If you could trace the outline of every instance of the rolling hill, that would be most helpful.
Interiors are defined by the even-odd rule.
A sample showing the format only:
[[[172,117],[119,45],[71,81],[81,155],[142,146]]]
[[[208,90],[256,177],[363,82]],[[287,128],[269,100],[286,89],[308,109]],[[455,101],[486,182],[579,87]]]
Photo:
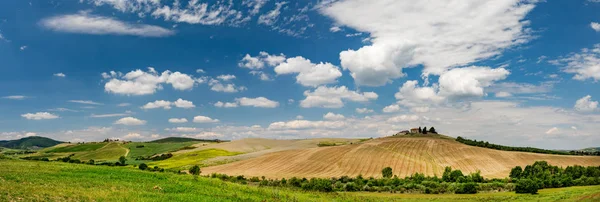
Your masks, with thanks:
[[[168,138],[159,139],[151,141],[149,142],[152,143],[169,143],[188,142],[222,142],[227,140],[219,140],[215,139],[211,140],[201,139],[190,138],[182,137],[166,137]]]
[[[418,172],[431,176],[435,175],[441,176],[445,166],[450,166],[454,169],[459,169],[466,173],[480,171],[483,176],[490,178],[503,178],[508,176],[511,168],[531,164],[537,161],[547,161],[551,164],[559,166],[580,165],[587,166],[600,165],[600,157],[594,156],[572,156],[503,151],[471,146],[463,144],[447,138],[429,137],[388,137],[375,139],[358,144],[350,144],[339,146],[282,150],[226,164],[202,168],[203,173],[222,173],[230,175],[261,176],[266,176],[270,178],[309,177],[356,176],[360,174],[366,177],[381,177],[381,170],[385,167],[392,167],[394,175],[404,177]]]
[[[49,138],[34,136],[30,137],[26,137],[21,139],[16,140],[0,141],[0,147],[2,147],[14,149],[36,149],[50,147],[63,143],[64,142],[57,141]]]

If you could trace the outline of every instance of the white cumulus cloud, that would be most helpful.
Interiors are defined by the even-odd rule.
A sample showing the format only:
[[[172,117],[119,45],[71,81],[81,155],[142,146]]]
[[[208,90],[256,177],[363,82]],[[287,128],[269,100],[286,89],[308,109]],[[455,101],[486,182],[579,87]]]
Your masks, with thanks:
[[[356,91],[349,90],[346,86],[332,87],[320,86],[312,92],[308,90],[304,92],[306,98],[300,101],[300,106],[306,108],[318,107],[327,108],[340,108],[344,106],[344,101],[363,102],[367,102],[371,100],[375,100],[379,97],[376,93],[372,92],[365,92],[361,93]]]
[[[587,95],[576,101],[575,106],[574,104],[574,109],[578,111],[586,112],[590,112],[596,110],[598,107],[598,101],[592,101],[590,95]]]
[[[125,125],[131,125],[129,126],[138,125],[145,125],[146,123],[146,121],[145,120],[141,120],[133,117],[125,117],[116,121],[114,124]]]
[[[186,123],[189,121],[185,118],[171,118],[167,121],[170,123]]]
[[[209,117],[205,116],[196,116],[193,118],[193,122],[198,123],[215,123],[220,121],[217,119],[213,119]]]
[[[38,112],[36,113],[30,113],[22,114],[21,116],[27,119],[32,120],[39,120],[50,119],[54,119],[61,118],[57,115],[46,112]]]
[[[336,24],[346,26],[361,32],[370,33],[372,43],[356,50],[345,50],[340,53],[341,67],[350,71],[357,85],[378,86],[384,85],[394,79],[404,76],[402,68],[420,65],[424,66],[423,75],[440,74],[451,68],[462,66],[501,54],[505,49],[528,42],[531,38],[527,26],[530,22],[522,19],[535,7],[534,1],[508,0],[487,1],[483,2],[478,0],[444,1],[436,1],[384,0],[377,1],[361,0],[347,0],[345,1],[327,1],[318,8],[321,13],[333,19]]]

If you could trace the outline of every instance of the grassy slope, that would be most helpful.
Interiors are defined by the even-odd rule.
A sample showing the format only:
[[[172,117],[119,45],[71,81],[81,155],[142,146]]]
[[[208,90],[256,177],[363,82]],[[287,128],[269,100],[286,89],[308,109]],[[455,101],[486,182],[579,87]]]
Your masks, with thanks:
[[[113,161],[117,160],[120,156],[124,156],[126,154],[127,150],[127,149],[123,147],[120,143],[112,142],[99,149],[89,152],[79,153],[72,157],[74,159],[84,160],[84,161],[88,160],[93,159],[97,161]]]
[[[471,195],[453,195],[391,194],[369,193],[326,193],[304,192],[298,190],[254,187],[229,183],[214,179],[200,178],[196,181],[190,175],[178,175],[170,173],[152,173],[138,170],[127,167],[117,167],[95,166],[54,162],[43,162],[12,160],[0,160],[0,190],[0,201],[266,201],[392,201],[396,200],[411,201],[558,201],[572,201],[585,199],[581,201],[600,201],[600,186],[578,187],[540,190],[539,195],[519,195],[512,193],[491,193]]]
[[[137,143],[130,143],[124,146],[130,149],[130,153],[128,155],[129,158],[133,158],[141,156],[145,157],[163,153],[172,152],[184,147],[193,145],[199,142],[186,142],[164,143],[141,143],[135,142]],[[137,148],[135,147],[143,144],[144,148]]]
[[[53,148],[49,150],[44,151],[50,153],[57,153],[72,152],[76,152],[93,151],[101,148],[105,146],[107,143],[88,143],[84,144],[81,144],[73,145],[62,147]]]
[[[154,166],[158,166],[162,168],[186,168],[192,165],[202,165],[202,161],[208,159],[220,156],[230,156],[240,154],[242,153],[237,152],[232,152],[224,150],[218,149],[208,149],[204,150],[185,153],[175,154],[175,156],[166,160],[153,162],[147,165]]]

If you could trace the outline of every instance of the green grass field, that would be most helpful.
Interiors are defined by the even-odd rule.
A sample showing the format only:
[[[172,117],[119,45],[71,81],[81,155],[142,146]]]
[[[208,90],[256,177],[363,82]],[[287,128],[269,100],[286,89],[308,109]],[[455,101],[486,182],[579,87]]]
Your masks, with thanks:
[[[120,143],[113,142],[107,144],[101,148],[98,149],[93,151],[87,152],[78,153],[74,156],[72,158],[86,161],[92,159],[96,161],[115,161],[121,156],[125,156],[127,152],[127,149],[123,147]]]
[[[178,154],[170,158],[165,160],[148,163],[149,166],[159,166],[160,168],[171,169],[186,169],[194,165],[198,165],[202,166],[202,161],[208,159],[220,156],[230,156],[242,154],[238,152],[232,152],[220,149],[207,149],[205,150],[195,151],[186,153]]]
[[[177,150],[187,146],[190,146],[200,142],[185,142],[163,143],[149,143],[136,142],[132,143],[129,143],[124,146],[130,149],[130,153],[128,155],[129,159],[133,158],[143,156],[141,157],[146,157],[158,154],[177,151]],[[141,145],[145,146],[141,148],[136,147]]]
[[[93,151],[101,148],[105,146],[107,143],[85,143],[87,144],[82,144],[72,145],[64,147],[61,147],[55,148],[45,151],[47,153],[61,153],[72,152],[76,152]]]
[[[344,193],[346,192],[330,193],[306,192],[294,189],[284,188],[259,187],[229,183],[214,179],[200,177],[196,181],[191,175],[179,175],[171,173],[155,173],[139,170],[128,166],[120,167],[95,166],[78,164],[0,159],[0,201],[600,201],[600,186],[577,187],[540,190],[538,195],[518,195],[514,193],[484,193],[472,195],[460,195],[452,194],[436,195],[414,194],[366,193],[360,192]]]

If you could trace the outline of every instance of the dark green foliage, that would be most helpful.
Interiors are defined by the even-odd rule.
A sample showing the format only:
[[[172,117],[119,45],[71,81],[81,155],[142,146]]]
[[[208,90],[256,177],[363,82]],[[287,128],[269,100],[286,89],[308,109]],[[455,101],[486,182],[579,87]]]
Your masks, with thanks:
[[[462,172],[463,171],[457,170],[453,170],[450,174],[450,182],[458,182],[459,178],[462,177],[464,178],[464,176]]]
[[[430,133],[437,134],[437,132],[434,127],[431,127],[428,132]]]
[[[144,163],[141,164],[137,167],[141,170],[145,170],[149,167]]]
[[[538,188],[538,186],[536,182],[530,179],[522,179],[518,181],[515,188],[516,193],[524,193],[537,194]]]
[[[64,142],[57,141],[49,138],[34,136],[30,137],[26,137],[21,139],[15,140],[4,141],[0,141],[0,147],[2,147],[14,149],[33,149],[51,147],[62,143]]]
[[[454,180],[453,181],[450,175],[452,171],[451,167],[445,167],[445,168],[444,172],[442,176],[442,180],[446,182],[453,182]]]
[[[302,183],[301,187],[305,190],[309,190],[325,192],[329,192],[333,191],[332,185],[331,181],[327,179],[311,178],[308,182]]]
[[[422,134],[427,134],[427,129],[425,126],[422,130]]]
[[[457,194],[476,194],[477,192],[477,183],[471,182],[467,182],[469,183],[464,183],[460,184],[458,188],[455,192]]]
[[[196,175],[196,176],[200,174],[201,172],[200,167],[197,165],[193,166],[189,171],[192,175]]]
[[[146,157],[137,157],[136,160],[149,160],[156,161],[165,160],[170,158],[173,157],[173,154],[169,153],[165,154],[163,154],[154,156]]]
[[[125,166],[126,164],[126,162],[127,160],[125,156],[121,156],[120,158],[119,156],[119,162],[121,166]]]
[[[517,151],[537,153],[551,154],[566,155],[600,155],[600,152],[597,153],[593,152],[585,152],[569,151],[571,152],[563,151],[559,151],[542,149],[529,147],[515,147],[492,144],[491,144],[487,142],[467,139],[460,136],[456,138],[456,141],[469,145],[474,146],[487,148],[506,151]]]
[[[523,172],[523,169],[519,166],[517,166],[511,170],[509,177],[512,178],[520,178],[520,177]]]
[[[388,178],[392,177],[393,173],[392,174],[392,169],[391,167],[387,167],[383,169],[382,170],[382,175],[384,178]]]

